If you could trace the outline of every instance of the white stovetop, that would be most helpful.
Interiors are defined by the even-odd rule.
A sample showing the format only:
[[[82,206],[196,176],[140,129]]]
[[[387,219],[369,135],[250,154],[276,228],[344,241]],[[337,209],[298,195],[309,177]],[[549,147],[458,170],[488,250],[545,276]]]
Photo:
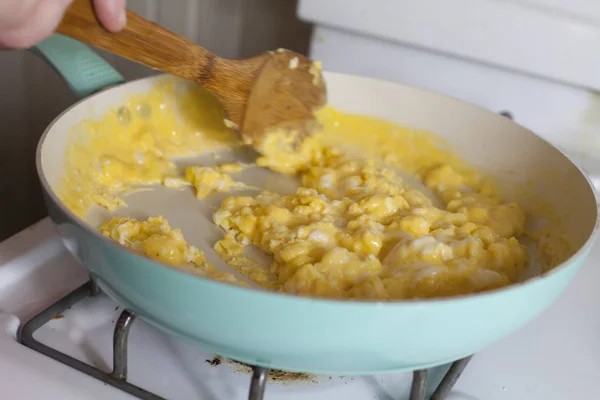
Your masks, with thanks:
[[[475,356],[447,400],[556,400],[593,398],[600,390],[598,375],[600,368],[600,266],[600,244],[597,244],[572,284],[553,306],[525,328]],[[25,321],[85,281],[87,273],[65,251],[55,234],[52,224],[46,219],[0,244],[0,326],[5,334],[0,336],[0,398],[43,399],[133,399],[130,395],[106,385],[23,346],[14,340],[19,321]],[[215,368],[204,361],[213,357],[177,342],[137,320],[130,334],[130,378],[136,384],[171,399],[231,400],[247,398],[249,375],[237,371],[225,363]],[[112,300],[103,296],[78,304],[66,313],[64,318],[52,321],[40,330],[37,339],[107,371],[111,365],[111,333],[120,311]],[[373,399],[399,400],[407,398],[410,373],[362,378],[318,377],[316,383],[269,384],[265,399],[313,400],[338,398],[362,400]]]

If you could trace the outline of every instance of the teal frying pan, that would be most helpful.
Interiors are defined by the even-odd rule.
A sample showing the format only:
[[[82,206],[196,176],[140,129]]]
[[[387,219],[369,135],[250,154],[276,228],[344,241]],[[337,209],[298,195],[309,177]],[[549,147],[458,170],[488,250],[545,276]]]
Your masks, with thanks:
[[[71,127],[83,120],[100,115],[122,104],[126,96],[147,92],[158,79],[175,79],[161,76],[124,83],[120,75],[80,43],[56,35],[40,45],[36,50],[48,59],[82,100],[65,111],[51,123],[41,138],[37,153],[37,167],[49,213],[68,249],[85,266],[104,292],[148,323],[205,350],[247,363],[277,369],[333,374],[372,374],[391,371],[412,370],[443,364],[475,353],[515,331],[546,309],[565,289],[587,256],[597,229],[597,204],[592,186],[580,169],[558,150],[528,130],[499,115],[454,99],[407,86],[361,77],[325,72],[330,104],[342,110],[378,117],[439,134],[467,161],[494,176],[509,197],[514,197],[529,211],[535,211],[534,195],[551,204],[561,225],[561,233],[574,245],[575,253],[561,265],[543,274],[534,272],[528,279],[508,287],[479,294],[440,299],[381,302],[325,300],[274,293],[256,287],[244,288],[212,281],[144,257],[108,240],[97,231],[97,221],[110,215],[101,211],[92,213],[87,221],[77,218],[58,199],[56,187],[64,171],[64,155]],[[116,212],[120,215],[140,216],[162,214],[175,226],[181,228],[189,241],[209,253],[221,232],[199,208],[197,200],[189,193],[158,188],[133,194],[127,198],[128,208]],[[534,182],[531,197],[513,189],[521,182]],[[269,172],[254,171],[248,179],[260,182]]]

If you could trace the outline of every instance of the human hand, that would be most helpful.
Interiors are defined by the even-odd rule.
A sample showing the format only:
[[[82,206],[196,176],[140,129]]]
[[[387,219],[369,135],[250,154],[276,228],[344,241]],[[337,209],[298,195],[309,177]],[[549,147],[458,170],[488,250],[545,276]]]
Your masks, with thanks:
[[[66,10],[73,0],[0,0],[0,48],[24,49],[32,46],[53,34],[60,22]],[[127,0],[93,0],[95,12],[99,20],[107,30],[114,32],[121,30],[126,22],[125,4]]]

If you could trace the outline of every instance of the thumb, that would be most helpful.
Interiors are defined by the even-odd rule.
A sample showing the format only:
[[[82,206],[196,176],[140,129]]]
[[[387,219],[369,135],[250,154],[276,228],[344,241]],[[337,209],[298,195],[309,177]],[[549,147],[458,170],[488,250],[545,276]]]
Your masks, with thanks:
[[[126,0],[94,0],[94,10],[99,20],[106,29],[113,32],[121,30],[126,25]]]

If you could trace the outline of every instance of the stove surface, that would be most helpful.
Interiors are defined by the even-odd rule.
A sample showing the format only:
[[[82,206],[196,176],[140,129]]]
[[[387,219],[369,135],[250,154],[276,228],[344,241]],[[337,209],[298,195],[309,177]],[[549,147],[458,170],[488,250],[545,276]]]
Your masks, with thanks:
[[[523,329],[475,356],[446,400],[563,400],[569,398],[593,398],[600,390],[597,372],[600,368],[600,313],[596,312],[600,304],[600,291],[596,288],[600,280],[600,244],[596,244],[587,261],[566,291],[552,307]],[[16,341],[17,327],[88,280],[87,272],[64,249],[49,220],[45,219],[0,244],[0,326],[5,334],[0,336],[0,373],[3,378],[2,397],[30,399],[54,398],[69,399],[133,399],[130,395],[25,347]],[[133,325],[129,339],[129,382],[170,399],[228,400],[247,399],[250,377],[247,370],[228,361],[214,362],[214,356],[181,343],[138,320]],[[122,311],[116,303],[104,295],[84,300],[36,332],[35,338],[44,343],[98,368],[108,371],[112,369],[112,334],[116,320]],[[337,398],[364,400],[370,399],[399,400],[408,398],[412,373],[367,377],[314,376],[293,380],[286,379],[268,384],[265,399],[315,400]],[[433,386],[445,372],[445,367],[429,371]]]

